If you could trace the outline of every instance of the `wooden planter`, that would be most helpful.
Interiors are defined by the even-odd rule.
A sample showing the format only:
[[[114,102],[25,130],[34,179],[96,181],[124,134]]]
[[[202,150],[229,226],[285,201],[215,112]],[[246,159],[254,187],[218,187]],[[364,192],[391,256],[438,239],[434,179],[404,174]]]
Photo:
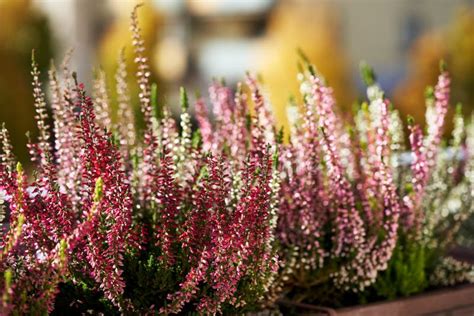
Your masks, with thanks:
[[[280,305],[292,308],[298,310],[298,315],[315,316],[377,316],[381,315],[394,316],[413,316],[417,315],[436,316],[474,316],[474,284],[458,286],[417,295],[408,298],[338,309],[329,308],[306,304],[281,301]],[[458,260],[474,264],[474,249],[456,246],[447,252],[452,257]]]
[[[301,304],[289,302],[281,302],[281,305],[298,309],[298,315],[317,316],[377,316],[381,315],[394,316],[428,315],[433,316],[463,316],[474,315],[474,284],[470,284],[426,293],[418,295],[408,298],[347,308],[337,309],[325,308],[307,304]]]

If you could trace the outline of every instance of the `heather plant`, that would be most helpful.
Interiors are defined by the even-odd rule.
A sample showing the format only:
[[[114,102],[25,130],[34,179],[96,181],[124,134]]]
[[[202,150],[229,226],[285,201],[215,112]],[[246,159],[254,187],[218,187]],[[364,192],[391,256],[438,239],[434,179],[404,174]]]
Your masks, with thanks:
[[[368,103],[363,103],[354,116],[354,123],[347,126],[336,112],[331,91],[311,66],[300,75],[302,92],[305,100],[302,113],[292,107],[290,116],[294,122],[289,146],[282,158],[282,202],[279,215],[279,233],[287,264],[282,273],[284,283],[288,284],[286,295],[294,300],[315,302],[338,306],[360,300],[365,301],[377,298],[394,298],[419,292],[429,287],[469,281],[472,267],[445,257],[447,249],[451,246],[461,223],[472,213],[473,181],[470,169],[472,162],[472,124],[466,128],[460,109],[455,118],[455,128],[448,147],[443,145],[441,139],[449,102],[449,74],[442,68],[437,85],[427,93],[427,130],[425,134],[417,124],[409,122],[410,146],[404,145],[403,125],[398,114],[375,81],[373,70],[363,64],[362,74],[367,86]]]
[[[149,81],[149,70],[135,10],[132,15],[132,31],[140,102],[145,126],[142,132],[134,130],[134,117],[131,113],[124,56],[120,56],[116,79],[117,107],[125,122],[115,123],[111,120],[111,100],[105,75],[99,70],[93,86],[93,97],[88,96],[84,86],[70,70],[68,53],[59,73],[53,66],[49,72],[50,104],[54,121],[52,128],[48,124],[47,102],[39,78],[40,74],[34,57],[32,70],[36,117],[39,134],[37,141],[30,140],[28,147],[35,168],[32,176],[27,176],[19,164],[16,169],[7,130],[3,127],[0,134],[2,146],[0,157],[0,190],[6,226],[2,232],[0,262],[4,278],[1,283],[2,313],[37,313],[52,312],[55,307],[87,312],[125,313],[156,313],[165,314],[196,312],[209,314],[253,310],[261,307],[279,266],[274,247],[273,228],[276,220],[275,201],[278,191],[274,150],[263,137],[264,123],[254,116],[255,127],[250,136],[251,142],[240,144],[246,148],[240,156],[233,158],[226,148],[205,148],[200,132],[192,133],[187,93],[181,90],[182,113],[179,127],[167,108],[158,106],[156,90]]]
[[[423,133],[419,126],[410,121],[411,162],[407,164],[398,164],[397,168],[400,175],[399,191],[403,202],[401,227],[396,251],[386,270],[374,286],[379,296],[392,298],[420,292],[429,287],[472,281],[472,266],[457,261],[451,258],[446,258],[446,252],[456,239],[461,225],[473,213],[473,193],[474,183],[472,173],[473,136],[472,132],[473,124],[465,125],[460,104],[454,119],[454,128],[451,139],[443,145],[442,136],[449,104],[450,82],[449,76],[443,65],[435,88],[427,88],[426,99],[426,131]]]
[[[452,244],[460,225],[472,211],[472,179],[470,171],[472,140],[469,135],[472,124],[466,128],[460,109],[454,119],[456,127],[448,144],[442,144],[443,127],[449,100],[449,75],[444,69],[435,88],[427,92],[427,129],[425,137],[419,126],[409,120],[410,144],[405,144],[404,125],[399,115],[376,82],[374,73],[367,65],[363,65],[362,74],[367,86],[367,101],[356,111],[353,121],[347,121],[337,110],[331,88],[326,85],[323,78],[303,56],[304,67],[299,75],[304,104],[290,104],[289,113],[291,128],[288,142],[281,142],[281,135],[274,127],[269,105],[255,79],[249,75],[247,82],[251,92],[255,115],[267,124],[262,132],[268,142],[279,148],[279,187],[277,235],[281,260],[280,274],[269,295],[283,295],[295,301],[314,302],[336,306],[379,298],[392,298],[417,293],[428,287],[468,281],[470,266],[445,257],[446,251]],[[238,90],[233,99],[227,87],[217,86],[210,91],[220,91],[222,96],[212,100],[216,126],[213,130],[201,109],[196,113],[206,148],[227,148],[235,155],[242,154],[243,144],[235,141],[236,137],[249,140],[249,132],[242,128],[245,114],[251,111],[240,109],[244,103]],[[246,124],[250,131],[254,128],[251,120]]]
[[[304,103],[301,111],[295,106],[290,107],[291,129],[290,142],[282,152],[282,177],[278,232],[287,264],[284,268],[282,282],[287,296],[293,300],[335,305],[342,303],[340,299],[346,292],[360,292],[376,280],[378,272],[385,269],[397,241],[397,232],[401,208],[388,156],[391,150],[392,140],[390,133],[392,115],[389,102],[376,85],[369,87],[369,101],[356,116],[354,120],[365,120],[367,125],[354,127],[347,126],[336,109],[332,89],[325,84],[324,80],[310,64],[299,75]]]

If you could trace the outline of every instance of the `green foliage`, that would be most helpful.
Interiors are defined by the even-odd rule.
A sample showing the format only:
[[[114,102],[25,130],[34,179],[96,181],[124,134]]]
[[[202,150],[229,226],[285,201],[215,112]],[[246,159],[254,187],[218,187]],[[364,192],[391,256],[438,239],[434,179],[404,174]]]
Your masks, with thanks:
[[[408,243],[400,242],[395,249],[392,258],[389,262],[386,270],[380,273],[374,286],[376,296],[387,299],[394,299],[399,297],[403,297],[422,292],[428,285],[427,264],[429,256],[428,251],[425,247],[415,243]]]
[[[184,87],[180,87],[180,104],[183,112],[185,112],[188,110],[189,106],[189,101],[187,93]]]
[[[153,116],[158,120],[162,119],[163,115],[163,110],[162,106],[158,101],[158,95],[157,84],[155,83],[154,82],[151,86],[151,102],[152,106]]]
[[[376,83],[376,77],[374,72],[372,68],[364,61],[363,60],[360,64],[360,70],[361,76],[364,82],[367,86],[370,86]]]
[[[54,310],[51,315],[79,315],[92,314],[97,315],[101,313],[107,315],[119,315],[118,310],[109,302],[103,297],[103,293],[95,288],[92,282],[88,283],[82,281],[76,284],[70,281],[69,282],[60,284],[58,296],[56,297]]]
[[[160,253],[150,251],[139,256],[133,255],[127,255],[125,258],[124,271],[124,275],[126,282],[125,297],[130,298],[136,307],[140,309],[146,309],[153,305],[158,306],[164,306],[166,301],[166,297],[169,293],[173,293],[179,289],[177,286],[179,283],[181,273],[180,269],[182,265],[178,265],[168,266],[164,264],[163,260],[159,259]]]

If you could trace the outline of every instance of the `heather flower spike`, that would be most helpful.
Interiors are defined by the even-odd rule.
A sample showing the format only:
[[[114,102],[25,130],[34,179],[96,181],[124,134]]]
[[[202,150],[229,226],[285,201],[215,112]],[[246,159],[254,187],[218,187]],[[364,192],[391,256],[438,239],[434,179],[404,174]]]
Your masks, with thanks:
[[[15,158],[13,154],[13,149],[11,143],[10,137],[7,129],[6,128],[3,122],[0,128],[0,140],[1,144],[0,159],[0,178],[2,179],[2,183],[7,183],[7,177],[11,177],[14,169],[15,163]]]
[[[106,83],[106,77],[105,72],[100,68],[96,73],[96,77],[93,84],[94,96],[94,109],[96,116],[97,124],[103,129],[111,126],[112,122],[110,115],[110,111],[109,107],[110,102],[108,94],[108,89]]]
[[[127,73],[124,48],[122,49],[119,55],[117,71],[115,76],[117,100],[118,102],[118,111],[117,116],[121,119],[116,125],[115,129],[119,131],[121,142],[121,151],[124,159],[130,159],[130,150],[136,145],[137,139],[135,128],[135,119],[132,111],[128,85],[127,82]],[[155,91],[152,96],[157,94]],[[153,105],[153,98],[152,103]]]
[[[30,150],[32,154],[32,159],[40,158],[39,164],[43,167],[45,166],[50,158],[52,150],[50,143],[50,135],[49,126],[47,122],[48,118],[45,98],[39,78],[40,74],[37,63],[36,63],[34,51],[32,53],[32,69],[31,74],[33,78],[33,94],[36,113],[35,120],[36,118],[37,125],[39,132],[38,142],[37,146],[31,144]]]
[[[143,4],[138,4],[131,13],[131,18],[132,43],[135,53],[135,63],[137,64],[138,70],[136,74],[139,90],[139,98],[142,112],[144,116],[144,121],[149,129],[151,126],[152,111],[151,102],[151,94],[149,80],[150,72],[146,57],[144,55],[145,47],[138,21],[138,8]]]

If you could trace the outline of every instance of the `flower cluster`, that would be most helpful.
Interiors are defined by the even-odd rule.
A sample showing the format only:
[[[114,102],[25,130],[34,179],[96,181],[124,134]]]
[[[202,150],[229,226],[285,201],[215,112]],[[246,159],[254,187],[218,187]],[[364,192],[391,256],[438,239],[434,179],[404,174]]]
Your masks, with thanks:
[[[449,102],[449,76],[443,67],[435,88],[427,94],[427,131],[425,135],[419,126],[409,121],[410,159],[406,160],[403,127],[399,115],[376,82],[373,71],[363,63],[361,71],[367,87],[368,103],[363,103],[354,116],[354,123],[347,125],[335,109],[331,91],[311,65],[300,76],[304,104],[301,112],[291,107],[292,128],[290,142],[282,152],[282,186],[278,233],[286,251],[286,265],[282,280],[289,288],[287,295],[298,302],[304,300],[332,304],[340,304],[328,287],[338,291],[343,299],[346,291],[362,291],[369,286],[381,297],[394,297],[422,291],[426,286],[443,283],[434,277],[443,265],[447,247],[451,245],[462,222],[472,213],[473,185],[469,167],[472,163],[472,138],[460,112],[455,117],[455,126],[450,147],[446,149],[440,146]],[[408,278],[421,281],[411,289],[396,288],[400,284],[402,288]],[[464,268],[462,280],[468,279],[465,274],[471,270],[465,265],[450,265]],[[402,271],[411,271],[415,275],[407,275]],[[405,251],[411,256],[399,255]]]
[[[445,258],[446,250],[453,245],[461,225],[473,212],[474,180],[471,173],[473,143],[472,124],[465,126],[460,105],[454,117],[454,127],[448,147],[442,145],[443,130],[449,105],[450,81],[449,75],[442,63],[436,87],[427,89],[426,98],[427,109],[426,114],[426,134],[421,130],[420,126],[409,120],[411,153],[406,162],[397,164],[396,171],[399,183],[398,191],[401,207],[401,224],[397,246],[397,255],[390,260],[387,270],[383,272],[375,286],[379,295],[386,297],[404,296],[421,291],[426,287],[453,282],[444,279],[451,271],[457,275],[456,280],[468,280],[473,267],[457,262],[451,258]],[[407,277],[418,281],[411,284],[401,281]],[[398,152],[397,156],[400,161],[402,154]]]
[[[317,289],[327,290],[327,285],[341,292],[350,290],[361,291],[376,280],[377,272],[385,269],[396,244],[401,206],[393,176],[392,167],[389,157],[395,144],[391,137],[392,120],[396,113],[391,110],[389,102],[373,80],[369,81],[368,94],[369,101],[356,116],[356,129],[349,130],[337,112],[332,90],[308,63],[307,70],[299,75],[304,104],[290,106],[289,117],[292,125],[289,142],[279,142],[281,135],[271,128],[262,131],[262,137],[279,148],[279,191],[276,210],[278,215],[276,234],[281,244],[282,269],[278,280],[273,287],[274,296],[283,291],[290,298],[301,301],[311,299],[321,302],[325,294],[320,293]],[[250,84],[256,109],[256,116],[272,122],[265,100],[256,85]]]
[[[255,116],[265,123],[266,129],[258,129],[251,120],[247,125],[250,132],[240,129],[238,109],[228,112],[229,88],[210,88],[221,102],[213,102],[216,122],[226,122],[222,128],[211,131],[202,110],[197,113],[200,129],[209,135],[207,148],[242,148],[234,140],[235,134],[251,143],[250,135],[259,134],[261,138],[278,149],[278,190],[276,235],[280,243],[281,269],[270,295],[284,294],[293,300],[333,304],[344,303],[335,298],[336,292],[343,300],[346,292],[374,292],[381,297],[394,296],[385,292],[385,285],[398,292],[395,296],[414,293],[429,285],[441,284],[432,275],[444,266],[446,249],[452,244],[460,225],[472,212],[472,179],[470,175],[472,136],[468,135],[472,125],[466,127],[460,111],[455,117],[455,126],[450,147],[445,149],[441,143],[449,101],[449,75],[443,68],[436,87],[427,94],[427,131],[425,136],[419,125],[409,120],[409,147],[405,143],[404,128],[399,115],[376,82],[374,72],[364,63],[361,70],[367,89],[368,102],[364,102],[354,116],[353,122],[347,120],[337,111],[332,90],[305,59],[306,69],[299,74],[303,104],[290,104],[288,114],[291,124],[288,142],[281,142],[281,134],[276,132],[267,102],[256,82],[250,75],[247,80],[255,110]],[[398,289],[392,278],[395,274],[396,283],[408,278],[421,281],[419,287],[406,290]],[[467,265],[451,264],[466,269],[457,271],[460,279],[466,280]],[[400,274],[400,265],[415,275]],[[414,253],[412,258],[402,256],[404,251]],[[235,105],[246,104],[237,98]]]
[[[97,73],[91,98],[69,67],[70,51],[58,71],[53,66],[48,74],[50,98],[47,102],[34,57],[32,70],[38,139],[27,144],[35,172],[29,177],[15,160],[6,127],[0,128],[0,218],[3,224],[0,241],[1,313],[48,313],[58,307],[100,312],[171,314],[193,312],[206,314],[241,313],[269,306],[282,296],[298,301],[339,304],[344,297],[361,293],[378,297],[394,297],[418,292],[430,285],[449,284],[467,281],[470,267],[445,256],[463,221],[474,211],[474,124],[466,125],[460,111],[455,117],[455,128],[448,148],[442,145],[443,130],[449,106],[450,77],[443,67],[436,86],[427,92],[426,132],[410,120],[409,146],[405,144],[403,121],[375,80],[372,69],[363,64],[362,72],[367,88],[367,99],[349,120],[337,111],[332,89],[306,58],[299,77],[303,103],[289,105],[290,132],[278,131],[262,86],[251,73],[235,90],[216,80],[209,88],[210,112],[204,98],[198,96],[194,106],[199,129],[192,129],[189,97],[184,89],[180,90],[181,116],[177,122],[169,109],[158,102],[156,86],[150,82],[150,74],[135,8],[132,14],[131,30],[137,70],[138,95],[144,126],[137,131],[131,105],[124,52],[119,55],[113,99],[104,72]]]
[[[217,313],[226,310],[250,310],[262,302],[278,268],[278,258],[274,250],[275,200],[275,179],[274,148],[268,147],[260,134],[250,135],[251,143],[247,144],[243,136],[233,135],[237,148],[224,149],[224,139],[216,140],[208,147],[211,135],[192,133],[188,98],[185,91],[181,91],[182,114],[179,127],[167,109],[157,107],[156,89],[150,84],[147,61],[143,54],[143,42],[135,10],[132,15],[132,33],[138,67],[137,79],[140,90],[139,98],[145,124],[143,136],[135,131],[126,82],[127,73],[122,52],[116,77],[117,100],[120,116],[126,119],[125,125],[112,123],[112,102],[103,72],[99,72],[94,85],[93,98],[87,95],[84,86],[68,68],[69,52],[61,68],[61,75],[53,67],[49,73],[51,104],[54,126],[49,126],[47,103],[40,81],[38,68],[33,58],[33,89],[39,134],[38,141],[28,145],[36,173],[29,179],[19,164],[16,169],[7,130],[3,126],[0,134],[2,146],[0,158],[0,188],[3,214],[7,214],[7,228],[2,232],[0,262],[4,277],[2,288],[2,315],[13,311],[27,313],[51,312],[59,301],[68,296],[61,290],[67,285],[100,293],[110,306],[124,313],[141,312],[175,313],[194,310],[205,313]],[[229,89],[215,84],[211,90],[212,101],[221,105],[223,121],[217,124],[217,129],[232,128],[228,119],[235,106]],[[152,298],[137,292],[144,284],[138,282],[144,278],[160,281],[152,284],[143,292],[156,294]],[[239,124],[243,133],[247,133],[245,125],[247,114],[242,113]],[[255,118],[257,130],[263,130],[263,124]],[[210,130],[209,116],[202,114]],[[72,305],[80,304],[81,297],[76,297]],[[228,158],[239,151],[239,159]],[[196,106],[198,110],[203,101],[199,100]],[[168,274],[168,280],[159,279]],[[153,276],[147,275],[151,268]]]

